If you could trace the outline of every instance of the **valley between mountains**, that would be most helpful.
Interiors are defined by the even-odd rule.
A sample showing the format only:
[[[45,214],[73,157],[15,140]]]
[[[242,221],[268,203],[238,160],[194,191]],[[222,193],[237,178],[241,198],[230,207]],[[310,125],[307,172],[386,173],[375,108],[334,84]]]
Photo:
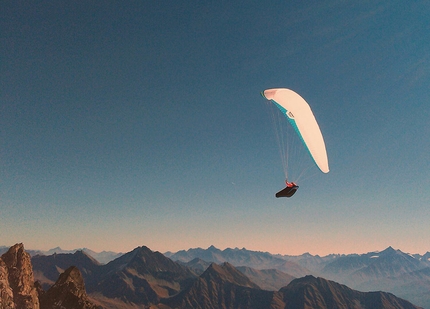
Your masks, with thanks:
[[[105,263],[101,263],[89,254],[87,249],[62,254],[60,249],[46,255],[42,252],[26,251],[22,243],[9,248],[0,247],[0,278],[1,308],[144,308],[330,308],[430,308],[430,254],[420,255],[410,255],[390,247],[382,251],[364,254],[317,256],[306,254],[299,256],[286,256],[235,248],[220,250],[212,246],[206,249],[197,248],[177,252],[155,253],[144,245],[124,254],[104,253]],[[23,305],[22,299],[34,299],[33,305]],[[26,289],[16,282],[26,282]],[[19,274],[26,274],[24,281]]]

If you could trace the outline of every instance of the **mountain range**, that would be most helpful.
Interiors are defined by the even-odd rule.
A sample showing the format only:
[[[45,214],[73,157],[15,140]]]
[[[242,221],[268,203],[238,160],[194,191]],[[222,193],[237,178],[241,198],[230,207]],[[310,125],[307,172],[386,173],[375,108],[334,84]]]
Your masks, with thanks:
[[[197,249],[161,254],[142,246],[103,264],[82,250],[71,253],[56,253],[49,255],[36,255],[30,258],[35,279],[38,283],[41,303],[47,304],[50,296],[56,301],[55,295],[68,295],[64,290],[66,280],[60,280],[61,276],[68,278],[78,277],[72,280],[76,286],[80,286],[78,271],[86,290],[77,294],[88,297],[78,300],[80,304],[110,308],[309,308],[419,308],[404,299],[428,309],[430,273],[428,255],[409,255],[390,247],[385,250],[361,255],[333,255],[322,257],[305,254],[301,256],[285,256],[239,249],[220,250],[212,246],[207,249]],[[362,286],[355,291],[353,285]],[[62,294],[53,291],[62,290]],[[397,289],[400,293],[391,292]]]
[[[206,249],[198,248],[174,252],[166,252],[165,255],[173,260],[186,264],[197,258],[210,262],[220,263],[228,262],[235,266],[245,266],[254,268],[258,270],[265,269],[274,269],[298,278],[308,275],[324,278],[335,281],[361,291],[373,291],[378,290],[387,291],[426,308],[430,308],[430,253],[428,252],[423,255],[406,253],[389,247],[382,251],[376,251],[363,254],[350,254],[346,255],[332,254],[323,257],[306,253],[298,256],[280,255],[274,255],[267,252],[252,251],[242,248],[220,250],[213,246]]]

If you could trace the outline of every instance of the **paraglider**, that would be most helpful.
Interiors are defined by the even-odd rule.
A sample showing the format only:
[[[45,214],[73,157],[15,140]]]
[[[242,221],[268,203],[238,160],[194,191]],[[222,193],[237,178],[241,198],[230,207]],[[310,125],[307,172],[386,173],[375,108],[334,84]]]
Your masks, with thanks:
[[[294,182],[290,182],[286,181],[286,188],[276,193],[275,195],[277,198],[282,197],[291,197],[296,192],[299,187]]]
[[[275,89],[268,89],[263,92],[262,95],[276,105],[292,126],[300,138],[311,157],[320,170],[324,173],[328,173],[329,171],[328,161],[326,149],[323,137],[318,124],[310,107],[306,101],[298,94],[290,89],[282,88],[277,88]],[[298,187],[294,182],[288,182],[288,178],[286,181],[286,188],[276,193],[275,197],[291,197],[297,191]]]

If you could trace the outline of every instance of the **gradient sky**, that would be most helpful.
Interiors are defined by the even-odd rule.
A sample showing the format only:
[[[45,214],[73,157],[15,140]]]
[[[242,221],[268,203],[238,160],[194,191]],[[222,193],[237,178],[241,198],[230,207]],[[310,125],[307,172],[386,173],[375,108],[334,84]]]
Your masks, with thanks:
[[[27,249],[47,249],[58,246],[67,249],[86,247],[96,251],[109,250],[125,253],[140,245],[162,252],[214,245],[221,249],[229,247],[294,255],[298,254],[361,253],[393,247],[409,253],[426,253],[430,248],[430,2],[394,0],[372,1],[334,1],[82,1],[1,1],[0,19],[0,245],[11,245],[22,241]],[[267,104],[260,94],[265,88],[292,88],[310,103],[325,138],[330,166],[330,174],[320,173],[308,156],[311,174],[299,182],[300,190],[291,199],[276,199],[273,194],[283,188],[284,176]]]

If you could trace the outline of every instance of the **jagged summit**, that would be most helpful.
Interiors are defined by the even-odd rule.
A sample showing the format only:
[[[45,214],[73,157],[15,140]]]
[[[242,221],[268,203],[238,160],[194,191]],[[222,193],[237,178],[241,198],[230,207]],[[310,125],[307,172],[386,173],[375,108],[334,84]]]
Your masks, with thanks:
[[[0,295],[3,295],[3,289],[7,295],[11,296],[10,292],[12,292],[13,300],[16,309],[39,309],[39,300],[37,291],[34,282],[34,278],[30,255],[26,252],[22,243],[20,243],[13,246],[5,253],[1,256],[2,264],[5,266],[2,267],[4,286],[0,288]]]
[[[126,263],[126,268],[134,270],[141,274],[150,274],[154,276],[154,277],[158,277],[159,273],[162,272],[169,271],[172,275],[185,276],[192,275],[192,273],[185,267],[174,262],[170,259],[165,257],[164,255],[157,251],[153,252],[147,246],[143,246],[137,248],[134,250],[130,260]]]
[[[217,251],[220,250],[213,245],[212,245],[210,246],[209,246],[207,250],[213,251]]]
[[[170,297],[180,292],[181,289],[188,287],[197,276],[190,269],[171,260],[159,252],[154,252],[143,245],[107,264],[101,266],[99,270],[100,276],[89,289],[92,292],[101,293],[104,297],[111,298],[116,298],[122,301],[128,302],[140,305],[155,304],[159,303],[161,298],[166,297]]]
[[[45,293],[41,292],[40,295],[40,309],[61,308],[91,309],[95,309],[96,305],[91,302],[86,294],[84,281],[78,267],[71,266],[62,273],[55,284]]]
[[[64,272],[60,275],[55,285],[62,285],[72,283],[75,285],[78,290],[83,291],[85,288],[84,281],[80,272],[78,268],[74,266],[71,266]]]

